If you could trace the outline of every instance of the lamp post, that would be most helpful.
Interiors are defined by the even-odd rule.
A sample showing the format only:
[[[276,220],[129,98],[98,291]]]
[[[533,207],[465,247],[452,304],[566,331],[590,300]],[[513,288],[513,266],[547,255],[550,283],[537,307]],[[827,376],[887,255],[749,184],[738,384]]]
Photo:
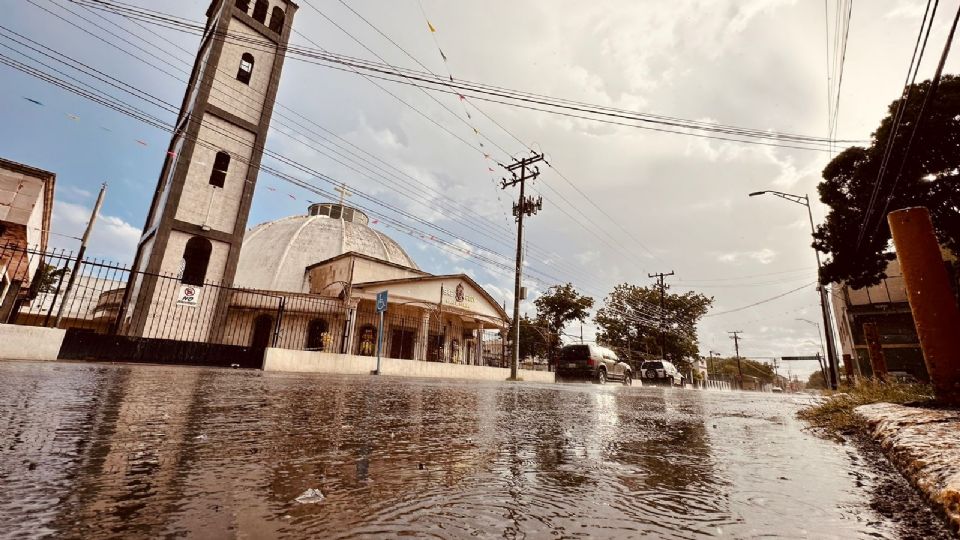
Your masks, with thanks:
[[[824,326],[824,333],[826,337],[827,355],[829,367],[831,389],[837,390],[839,379],[838,380],[839,365],[834,343],[833,327],[830,315],[826,289],[820,282],[822,265],[819,252],[814,248],[817,264],[818,274],[817,287],[819,295]],[[803,206],[807,207],[811,230],[811,234],[815,234],[815,227],[808,195],[801,196],[770,190],[749,193],[750,197],[767,194],[773,195]]]

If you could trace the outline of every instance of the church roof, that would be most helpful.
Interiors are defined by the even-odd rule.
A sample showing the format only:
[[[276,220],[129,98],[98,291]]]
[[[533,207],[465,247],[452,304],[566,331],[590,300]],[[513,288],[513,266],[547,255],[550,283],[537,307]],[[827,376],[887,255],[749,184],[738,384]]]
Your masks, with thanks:
[[[314,264],[351,252],[355,252],[375,259],[415,269],[419,268],[405,251],[391,238],[367,226],[367,217],[362,212],[344,207],[338,210],[338,205],[326,205],[321,210],[317,204],[310,207],[310,215],[292,216],[261,224],[248,231],[244,238],[238,263],[235,284],[239,287],[292,292],[307,292],[309,288],[305,278],[306,269]],[[334,207],[336,217],[330,217],[329,206]]]

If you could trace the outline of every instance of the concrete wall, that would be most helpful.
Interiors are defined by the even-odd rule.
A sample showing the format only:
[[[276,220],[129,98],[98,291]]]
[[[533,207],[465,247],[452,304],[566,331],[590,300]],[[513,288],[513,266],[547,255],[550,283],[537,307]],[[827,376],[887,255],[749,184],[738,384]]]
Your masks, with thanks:
[[[39,327],[0,324],[0,359],[13,360],[45,360],[50,361],[57,360],[58,354],[65,335],[65,330]]]
[[[368,375],[376,366],[376,358],[362,356],[268,348],[265,355],[264,371],[307,372]],[[382,375],[431,378],[472,379],[502,381],[509,377],[510,369],[500,368],[408,360],[401,360],[384,358],[380,361]],[[520,370],[520,377],[526,382],[554,382],[554,372]]]

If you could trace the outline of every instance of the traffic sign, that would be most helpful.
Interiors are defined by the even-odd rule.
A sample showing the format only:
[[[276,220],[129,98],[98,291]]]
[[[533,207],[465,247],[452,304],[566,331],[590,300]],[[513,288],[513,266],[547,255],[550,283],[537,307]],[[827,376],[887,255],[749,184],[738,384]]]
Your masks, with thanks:
[[[388,291],[382,291],[377,293],[376,302],[376,311],[381,314],[387,310],[388,300]]]
[[[821,358],[820,354],[812,356],[787,356],[781,357],[781,360],[786,361],[799,361],[810,360],[814,361],[822,359]]]

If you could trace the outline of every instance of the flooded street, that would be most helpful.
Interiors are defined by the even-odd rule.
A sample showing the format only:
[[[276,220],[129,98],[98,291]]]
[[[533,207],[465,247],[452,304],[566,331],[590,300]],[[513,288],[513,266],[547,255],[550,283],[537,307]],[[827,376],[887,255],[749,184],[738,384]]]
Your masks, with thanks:
[[[740,394],[599,385],[540,385],[268,373],[214,369],[0,362],[0,432],[0,536],[12,538],[44,536],[148,538],[185,535],[208,538],[391,538],[401,536],[444,538],[631,538],[652,535],[662,538],[730,537],[899,538],[919,534],[880,504],[888,478],[852,446],[824,441],[807,432],[794,416],[807,398],[766,394]]]

